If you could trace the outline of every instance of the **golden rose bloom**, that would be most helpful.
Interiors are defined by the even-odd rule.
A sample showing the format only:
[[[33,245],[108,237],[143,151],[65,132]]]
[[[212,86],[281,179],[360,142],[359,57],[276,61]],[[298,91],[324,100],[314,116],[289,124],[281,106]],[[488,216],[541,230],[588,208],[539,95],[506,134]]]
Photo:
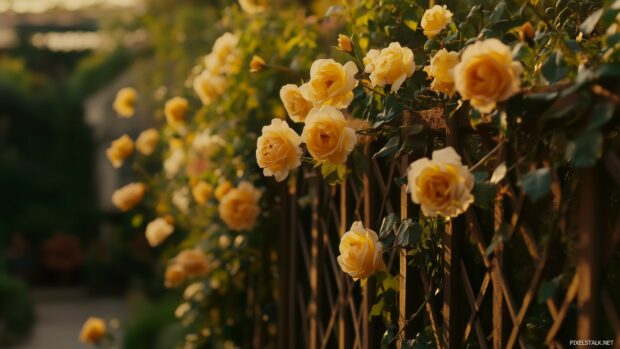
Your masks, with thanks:
[[[355,221],[352,225],[349,231],[342,236],[339,246],[340,255],[337,257],[337,261],[342,271],[348,274],[355,279],[364,279],[374,274],[376,270],[384,268],[384,263],[382,257],[383,251],[383,247],[376,233],[369,229],[365,229],[361,221]]]
[[[126,159],[133,153],[134,145],[132,140],[128,135],[124,135],[119,138],[113,141],[110,146],[106,151],[106,155],[109,160],[114,168],[118,168],[121,167],[125,159]]]
[[[339,34],[338,39],[338,44],[339,48],[346,52],[351,53],[353,50],[353,45],[351,41],[350,37],[347,36],[342,34]]]
[[[208,71],[215,75],[224,74],[233,74],[239,72],[243,58],[241,50],[238,47],[239,37],[233,33],[227,32],[222,35],[215,40],[212,51],[210,54],[205,57],[205,65]]]
[[[239,0],[239,4],[243,11],[251,15],[252,15],[264,12],[267,8],[268,4],[267,0]]]
[[[454,67],[455,88],[464,100],[470,100],[470,104],[481,113],[489,113],[495,109],[497,102],[505,101],[520,90],[520,75],[523,68],[519,62],[513,61],[510,48],[497,39],[487,39],[475,43],[467,47],[462,54],[460,63]]]
[[[172,234],[174,230],[174,226],[168,223],[167,219],[161,218],[157,218],[149,223],[146,228],[145,235],[147,239],[150,246],[155,247],[162,243],[168,236]]]
[[[304,98],[299,87],[293,84],[288,84],[283,86],[280,90],[280,97],[289,116],[294,122],[304,122],[306,117],[311,109],[313,108],[313,103],[310,101]]]
[[[263,70],[265,68],[266,64],[263,58],[259,57],[261,56],[254,55],[251,60],[250,65],[250,72],[259,72]]]
[[[435,5],[430,9],[426,10],[423,16],[420,24],[424,31],[424,33],[428,38],[433,37],[440,33],[452,20],[453,13],[448,10],[446,6]]]
[[[202,250],[196,248],[192,249],[187,249],[182,251],[175,257],[174,262],[183,268],[183,272],[190,277],[195,277],[204,276],[208,271],[208,261],[206,256]]]
[[[150,128],[140,133],[140,134],[136,140],[135,145],[137,150],[142,154],[147,156],[152,154],[155,150],[157,146],[159,139],[159,134],[156,128]]]
[[[146,184],[134,182],[126,185],[116,190],[112,195],[111,201],[119,210],[124,212],[128,211],[141,202],[145,193],[146,189]]]
[[[353,90],[359,82],[355,79],[358,69],[354,62],[347,62],[344,66],[331,59],[318,59],[312,64],[310,72],[310,80],[299,88],[305,99],[313,102],[315,107],[326,106],[331,106],[337,108],[347,108],[353,99]]]
[[[532,25],[530,21],[526,22],[520,27],[519,32],[519,36],[521,41],[525,41],[533,39],[535,35],[535,31],[533,26]]]
[[[466,166],[462,165],[461,158],[451,146],[433,152],[432,159],[424,158],[415,161],[408,167],[408,186],[414,203],[420,204],[424,215],[431,216],[440,215],[446,217],[455,217],[466,211],[470,204],[475,200],[471,192],[474,185],[474,178]]]
[[[179,286],[185,279],[186,274],[184,269],[181,265],[174,263],[168,265],[165,271],[164,278],[164,284],[166,288],[174,288]]]
[[[378,86],[383,87],[390,83],[392,92],[396,92],[407,78],[411,76],[415,70],[414,55],[412,50],[406,47],[402,47],[398,42],[392,42],[388,47],[380,50],[374,49],[370,50],[364,58],[365,72],[370,74],[369,78],[372,86]]]
[[[104,320],[100,318],[94,317],[89,317],[85,322],[82,327],[79,338],[81,342],[89,344],[95,344],[99,342],[103,339],[106,334],[106,325]]]
[[[357,141],[357,137],[354,130],[346,125],[346,121],[342,113],[335,108],[331,107],[323,107],[311,111],[306,119],[306,123],[301,136],[303,142],[306,143],[308,150],[315,160],[328,162],[332,164],[341,164],[345,163],[349,154],[355,147]]]
[[[230,190],[221,200],[219,206],[219,213],[220,217],[227,225],[231,230],[239,231],[249,229],[253,227],[260,212],[259,201],[261,194],[250,182],[241,182],[238,187]]]
[[[187,112],[189,107],[188,102],[185,98],[181,97],[174,97],[165,103],[164,110],[165,116],[168,124],[174,126],[185,122]]]
[[[192,194],[197,204],[202,205],[210,199],[212,195],[214,190],[212,185],[208,183],[203,181],[199,181],[199,182],[195,184],[192,188]]]
[[[194,90],[204,105],[209,105],[212,103],[225,92],[228,83],[225,77],[217,74],[214,74],[207,70],[206,70],[194,78],[193,83]]]
[[[113,103],[113,108],[117,113],[121,117],[128,118],[133,116],[135,112],[135,106],[137,98],[137,93],[135,89],[131,87],[126,87],[119,90],[116,95],[115,99]]]
[[[454,79],[453,72],[454,68],[459,62],[458,52],[448,51],[445,48],[440,50],[431,58],[430,64],[423,69],[433,80],[430,87],[432,91],[445,94],[451,97],[454,93]]]
[[[229,181],[225,181],[221,183],[220,183],[215,190],[215,195],[216,199],[221,200],[233,187],[232,183]]]
[[[278,119],[273,119],[270,125],[262,127],[262,134],[257,140],[256,158],[259,167],[263,169],[264,176],[274,176],[277,181],[283,181],[288,175],[290,170],[301,166],[301,157],[302,153],[300,136],[292,129],[288,125],[285,121]]]

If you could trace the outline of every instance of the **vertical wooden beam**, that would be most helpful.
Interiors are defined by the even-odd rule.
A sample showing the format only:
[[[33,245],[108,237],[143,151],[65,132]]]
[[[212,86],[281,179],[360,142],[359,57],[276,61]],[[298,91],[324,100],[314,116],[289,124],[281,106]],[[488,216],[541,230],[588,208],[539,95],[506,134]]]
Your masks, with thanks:
[[[602,219],[598,205],[599,201],[597,167],[592,167],[583,171],[579,190],[579,218],[578,226],[579,232],[577,272],[579,276],[579,285],[577,297],[578,314],[577,319],[577,339],[581,340],[596,339],[598,323],[600,288],[600,236],[601,232],[598,228],[598,222]]]
[[[362,290],[363,294],[362,317],[363,324],[362,327],[362,338],[361,349],[367,349],[372,346],[372,329],[370,325],[369,315],[374,293],[375,283],[374,279],[368,279]],[[371,214],[371,202],[372,198],[371,195],[369,174],[365,174],[363,178],[364,222],[364,227],[372,229]],[[365,145],[365,153],[369,161],[373,161],[368,155],[368,144]]]
[[[298,346],[297,336],[298,334],[297,328],[298,322],[296,311],[297,289],[297,256],[298,246],[297,242],[298,234],[298,221],[300,218],[298,215],[297,192],[298,181],[289,187],[290,217],[289,224],[289,265],[287,309],[288,313],[287,319],[288,323],[285,324],[288,335],[288,345],[279,349],[294,348]],[[302,177],[303,170],[300,169],[297,178]]]
[[[319,324],[320,291],[320,282],[321,278],[319,274],[321,270],[320,265],[322,261],[323,240],[322,231],[319,226],[320,198],[322,183],[317,177],[313,180],[312,187],[312,198],[311,237],[310,266],[310,286],[311,290],[310,301],[308,306],[309,326],[309,349],[319,349],[321,342],[319,329],[320,323]]]
[[[347,284],[346,275],[341,272],[339,276],[341,286],[339,294],[339,303],[338,326],[338,349],[347,349],[347,343],[346,320],[345,316],[347,309]],[[339,234],[341,238],[346,233],[347,225],[347,181],[345,177],[340,186],[340,221]]]
[[[493,258],[491,262],[492,268],[491,274],[492,280],[492,311],[493,337],[493,349],[501,349],[505,347],[506,334],[504,330],[506,324],[505,319],[503,287],[507,287],[502,282],[500,273],[503,266],[503,243],[499,242],[495,249]],[[502,195],[498,193],[494,205],[494,228],[495,234],[498,234],[502,228],[502,224],[504,215]]]
[[[407,268],[407,250],[404,248],[399,248],[399,313],[398,322],[400,331],[399,332],[399,337],[397,341],[397,348],[400,349],[404,340],[406,339],[406,330],[404,330],[407,324],[407,311],[408,307],[407,302]],[[400,216],[401,220],[407,218],[408,214],[408,200],[407,185],[401,185],[400,190]],[[405,111],[403,115],[403,125],[405,126],[403,134],[403,140],[405,140],[407,135],[406,126],[409,124],[411,116],[409,112]],[[408,167],[408,156],[404,154],[401,158],[401,175],[406,175]]]

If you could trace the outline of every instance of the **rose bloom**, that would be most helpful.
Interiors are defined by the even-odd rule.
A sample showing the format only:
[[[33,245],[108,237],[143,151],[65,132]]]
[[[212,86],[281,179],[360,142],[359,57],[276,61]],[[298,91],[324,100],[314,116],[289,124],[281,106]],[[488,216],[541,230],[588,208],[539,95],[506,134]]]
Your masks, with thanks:
[[[293,84],[288,84],[283,86],[280,90],[280,97],[288,114],[292,121],[297,122],[303,123],[309,112],[313,107],[313,103],[310,101],[304,98],[299,87]]]
[[[215,197],[219,200],[221,200],[233,187],[232,183],[229,181],[224,181],[218,185],[215,191]]]
[[[208,183],[203,181],[199,181],[199,182],[195,184],[192,188],[192,195],[197,204],[202,205],[210,199],[212,195],[214,190],[212,185]]]
[[[408,186],[414,203],[420,204],[424,215],[433,216],[455,217],[466,211],[470,204],[474,202],[474,197],[471,193],[474,185],[474,178],[466,166],[462,165],[461,158],[451,146],[433,152],[432,159],[424,158],[417,160],[410,165],[408,171]]]
[[[79,338],[81,342],[89,344],[95,344],[99,342],[103,339],[106,334],[106,325],[103,319],[95,317],[89,317],[85,322],[82,327]]]
[[[165,159],[163,165],[165,174],[167,178],[172,179],[180,170],[186,159],[185,152],[181,146],[172,144],[171,147],[171,152],[169,156]]]
[[[253,227],[260,212],[259,201],[261,194],[253,185],[248,182],[241,182],[237,188],[232,189],[225,195],[222,198],[219,205],[219,213],[220,217],[230,229],[237,231],[242,231]]]
[[[202,250],[196,248],[192,249],[187,249],[182,251],[175,257],[174,262],[183,268],[184,274],[190,277],[195,277],[204,276],[208,271],[208,261],[206,256]]]
[[[431,58],[430,65],[426,66],[424,70],[430,78],[433,78],[430,88],[433,92],[443,93],[449,96],[454,95],[454,79],[453,72],[454,68],[459,62],[458,52],[447,51],[445,48],[440,50]]]
[[[308,150],[314,159],[321,161],[325,161],[332,164],[341,164],[346,162],[348,156],[355,147],[357,141],[357,137],[354,130],[346,125],[346,121],[342,113],[333,107],[323,107],[311,111],[306,119],[306,123],[301,136],[303,142],[306,143]]]
[[[257,14],[263,12],[267,9],[268,4],[267,0],[239,0],[239,4],[242,9],[242,10],[251,15]]]
[[[340,254],[337,258],[338,263],[343,271],[355,279],[364,279],[374,274],[376,270],[384,268],[384,263],[382,257],[383,251],[383,247],[376,233],[369,229],[365,229],[361,221],[355,221],[352,225],[349,231],[342,236],[339,246],[339,250]]]
[[[475,43],[467,47],[462,54],[460,63],[454,67],[455,87],[463,99],[470,100],[470,104],[481,113],[491,113],[495,108],[497,102],[505,101],[520,90],[520,75],[523,69],[522,65],[518,61],[513,61],[510,48],[497,39],[487,39]]]
[[[353,51],[353,45],[351,41],[350,37],[347,36],[342,34],[339,34],[338,39],[338,44],[339,48],[346,52],[350,52],[349,53]]]
[[[179,286],[185,279],[186,274],[184,269],[181,265],[174,263],[168,265],[165,271],[164,278],[164,286],[167,288],[174,288]]]
[[[146,185],[142,183],[135,182],[126,185],[116,190],[112,195],[111,201],[119,210],[124,212],[128,211],[141,202],[145,193],[146,189]]]
[[[265,67],[266,64],[263,58],[259,57],[261,56],[254,55],[251,60],[250,65],[250,72],[258,72],[262,71]]]
[[[237,47],[239,40],[238,36],[232,33],[226,32],[215,40],[212,51],[210,54],[205,57],[205,65],[208,70],[215,75],[222,74],[233,74],[239,72],[240,65],[242,60],[242,55],[240,49]]]
[[[155,247],[162,243],[168,236],[172,234],[174,230],[174,226],[170,224],[163,218],[157,218],[149,223],[146,228],[145,235],[147,239],[150,246]]]
[[[259,167],[263,169],[264,176],[274,176],[277,181],[283,181],[288,175],[290,170],[299,167],[301,163],[302,148],[300,147],[301,143],[301,138],[294,130],[290,128],[286,122],[279,119],[273,119],[271,124],[262,128],[262,134],[257,140],[256,158]]]
[[[117,113],[121,117],[128,118],[133,116],[135,112],[135,106],[137,98],[137,93],[135,89],[131,87],[126,87],[119,90],[116,95],[115,99],[113,103],[113,108]]]
[[[184,123],[188,109],[188,102],[185,98],[181,97],[175,97],[165,102],[164,112],[168,125],[175,125]]]
[[[424,31],[424,33],[428,38],[433,37],[440,33],[452,20],[453,13],[448,10],[446,6],[435,5],[430,9],[426,10],[423,16],[420,24]]]
[[[312,64],[310,72],[310,80],[299,88],[305,99],[313,102],[315,107],[326,106],[331,106],[337,108],[346,108],[354,98],[352,90],[357,86],[358,82],[355,77],[358,71],[357,67],[353,61],[347,62],[344,66],[331,59],[318,59]]]
[[[113,141],[110,146],[106,151],[106,155],[109,160],[114,168],[118,168],[121,167],[125,159],[127,159],[133,152],[134,146],[133,142],[129,136],[124,135],[119,138]]]
[[[402,47],[398,42],[392,42],[388,47],[380,50],[374,49],[370,50],[364,58],[365,72],[370,74],[369,78],[372,86],[378,86],[383,87],[390,83],[392,92],[396,92],[401,86],[406,79],[412,75],[415,69],[414,59],[414,55],[412,50],[406,47]]]
[[[147,156],[152,154],[155,150],[157,146],[159,139],[159,135],[158,131],[154,128],[150,128],[140,133],[135,143],[136,149],[142,154]]]
[[[225,77],[217,74],[214,74],[207,70],[206,70],[194,78],[193,82],[193,86],[196,93],[204,105],[210,105],[219,97],[225,92],[228,83]]]

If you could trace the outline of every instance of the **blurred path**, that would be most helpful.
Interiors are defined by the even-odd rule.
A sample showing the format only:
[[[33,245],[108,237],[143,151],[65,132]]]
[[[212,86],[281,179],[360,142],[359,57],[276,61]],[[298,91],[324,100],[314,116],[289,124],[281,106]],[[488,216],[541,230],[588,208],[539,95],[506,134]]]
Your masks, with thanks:
[[[111,319],[119,319],[123,323],[128,318],[129,308],[126,299],[116,298],[89,298],[83,289],[62,288],[58,289],[46,289],[33,291],[36,308],[37,321],[30,340],[14,349],[72,349],[93,348],[82,344],[78,340],[79,332],[84,321],[90,316],[102,317],[107,321]]]

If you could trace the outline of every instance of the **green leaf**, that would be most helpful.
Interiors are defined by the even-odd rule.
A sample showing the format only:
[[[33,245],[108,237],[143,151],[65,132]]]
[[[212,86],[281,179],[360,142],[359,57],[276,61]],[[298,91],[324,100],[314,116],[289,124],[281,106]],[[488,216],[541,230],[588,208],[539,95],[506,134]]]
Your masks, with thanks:
[[[550,172],[548,168],[541,168],[536,170],[531,171],[521,176],[519,183],[518,183],[527,196],[531,198],[533,202],[536,201],[545,196],[550,192],[550,190],[552,179]]]
[[[377,115],[377,121],[373,124],[373,128],[376,128],[395,119],[398,116],[402,114],[402,108],[395,94],[390,93],[385,97],[384,102],[384,107],[382,112]]]
[[[565,153],[566,160],[579,167],[586,167],[594,165],[597,159],[602,155],[603,139],[601,132],[597,131],[589,131],[568,142]]]
[[[382,337],[381,344],[381,349],[388,349],[390,345],[394,339],[397,332],[397,327],[394,325],[390,325],[385,332]]]
[[[487,248],[485,252],[487,256],[491,254],[495,250],[497,246],[500,242],[507,241],[509,238],[509,229],[507,223],[502,223],[502,224],[499,229],[494,235],[491,242]]]
[[[384,217],[383,221],[382,222],[379,234],[380,238],[383,238],[389,234],[394,228],[398,222],[398,219],[395,213],[390,213],[388,216]]]
[[[474,196],[474,204],[479,207],[486,209],[492,209],[497,190],[497,186],[488,182],[482,182],[480,183],[476,183],[474,187],[472,192]]]
[[[609,101],[605,101],[595,105],[590,113],[590,119],[588,125],[586,129],[592,131],[598,129],[610,120],[611,120],[615,111],[615,104]]]
[[[506,162],[502,162],[494,171],[489,182],[492,184],[496,184],[500,182],[505,176],[507,172],[507,167],[505,163]]]
[[[381,297],[378,302],[373,305],[369,314],[369,322],[373,316],[381,316],[383,310],[385,306],[385,299],[382,297]]]
[[[373,158],[382,157],[386,157],[392,154],[398,150],[400,143],[400,135],[396,135],[389,139],[388,141],[378,152],[373,155]]]
[[[603,13],[603,9],[598,9],[600,10],[595,11],[583,21],[580,27],[580,31],[585,35],[589,35],[592,32],[599,21]]]
[[[504,1],[500,1],[495,7],[495,9],[490,15],[488,18],[491,23],[495,23],[501,19],[506,7],[506,3]]]
[[[415,245],[419,242],[422,232],[422,228],[419,223],[415,222],[408,218],[402,222],[399,228],[397,233],[398,245],[402,247],[407,247]]]
[[[545,303],[547,299],[555,297],[558,287],[558,281],[557,279],[553,279],[549,281],[543,281],[540,286],[539,289],[537,296],[537,299],[540,304]]]
[[[558,50],[551,54],[542,65],[542,73],[546,80],[550,83],[554,83],[560,80],[565,77],[568,72],[568,68],[564,60],[562,53]]]

